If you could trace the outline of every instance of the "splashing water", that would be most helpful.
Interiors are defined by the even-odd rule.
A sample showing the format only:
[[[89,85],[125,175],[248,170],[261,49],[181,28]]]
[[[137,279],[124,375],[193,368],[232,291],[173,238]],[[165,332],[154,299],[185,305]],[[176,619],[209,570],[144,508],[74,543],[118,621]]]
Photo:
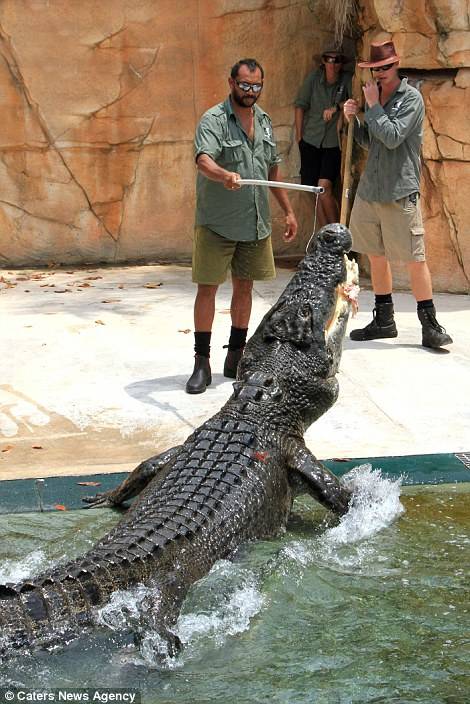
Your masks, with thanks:
[[[405,511],[399,499],[400,489],[402,480],[400,479],[394,481],[383,477],[380,470],[373,470],[370,464],[365,464],[357,467],[344,476],[343,481],[353,492],[352,504],[348,512],[341,520],[339,524],[326,532],[325,538],[327,542],[338,545],[355,543],[371,537],[388,526]]]
[[[181,615],[178,624],[178,635],[185,644],[204,637],[210,637],[218,646],[222,645],[228,636],[240,633],[248,629],[251,619],[259,612],[265,600],[259,590],[254,573],[235,564],[227,561],[219,561],[214,567],[206,581],[206,585],[199,586],[201,605],[205,602],[203,609],[197,603],[192,607],[198,610]],[[215,597],[207,610],[207,589],[208,585]],[[199,601],[197,594],[195,601]]]
[[[32,576],[40,571],[47,563],[47,556],[40,548],[25,556],[21,561],[5,559],[2,563],[0,569],[0,584],[9,583],[15,583]]]
[[[370,575],[372,563],[382,563],[382,558],[377,553],[373,538],[381,531],[389,526],[405,511],[400,501],[401,479],[391,480],[383,477],[380,470],[373,470],[370,464],[364,464],[353,469],[343,477],[343,482],[352,490],[353,495],[350,508],[337,525],[329,528],[321,535],[313,539],[294,541],[284,548],[283,554],[299,566],[305,567],[313,563],[342,571],[353,569],[357,572],[366,569]],[[374,571],[379,571],[376,565]]]
[[[215,564],[209,575],[194,586],[175,628],[175,633],[185,646],[182,654],[176,659],[169,656],[167,643],[160,635],[149,627],[145,627],[145,612],[148,599],[158,599],[158,588],[140,584],[128,590],[121,590],[113,593],[109,602],[97,611],[96,619],[98,624],[106,626],[114,631],[136,630],[142,633],[138,654],[134,652],[124,658],[128,662],[159,668],[172,669],[182,667],[187,660],[198,655],[201,643],[206,639],[219,648],[231,636],[241,633],[249,628],[250,622],[263,606],[264,598],[259,590],[254,572],[228,561],[222,560]]]
[[[96,620],[99,625],[104,625],[114,631],[119,631],[130,627],[131,625],[139,622],[142,611],[142,604],[147,597],[153,593],[153,589],[142,584],[139,584],[127,590],[118,590],[112,593],[109,602],[97,610],[96,615]]]

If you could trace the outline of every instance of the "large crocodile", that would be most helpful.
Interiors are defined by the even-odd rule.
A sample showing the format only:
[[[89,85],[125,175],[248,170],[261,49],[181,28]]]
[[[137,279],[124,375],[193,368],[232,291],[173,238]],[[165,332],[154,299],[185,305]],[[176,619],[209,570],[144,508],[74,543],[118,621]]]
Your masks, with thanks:
[[[218,559],[230,557],[243,542],[274,536],[286,525],[295,494],[306,491],[330,510],[342,515],[348,508],[351,492],[310,453],[303,440],[304,431],[336,401],[338,390],[336,377],[351,300],[348,290],[357,269],[345,256],[351,245],[350,233],[343,225],[334,224],[320,230],[312,253],[307,255],[275,305],[268,312],[249,341],[241,361],[231,397],[218,413],[193,432],[183,444],[142,462],[118,488],[89,499],[90,507],[117,506],[139,495],[121,521],[84,556],[20,583],[0,586],[0,647],[4,656],[17,649],[51,645],[69,640],[94,623],[96,607],[107,602],[112,592],[142,582],[156,587],[148,592],[154,596],[145,609],[146,626],[155,630],[168,642],[171,653],[180,645],[173,631],[183,600],[192,584],[206,574]]]

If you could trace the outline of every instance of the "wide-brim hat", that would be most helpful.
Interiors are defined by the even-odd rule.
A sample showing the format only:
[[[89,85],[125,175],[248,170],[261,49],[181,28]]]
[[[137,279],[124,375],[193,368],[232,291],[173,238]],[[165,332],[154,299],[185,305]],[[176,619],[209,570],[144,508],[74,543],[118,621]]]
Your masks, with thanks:
[[[342,63],[347,63],[348,59],[344,51],[342,46],[339,47],[334,45],[329,45],[322,51],[321,55],[322,57],[326,55],[335,55],[341,58]]]
[[[399,57],[396,52],[394,45],[392,41],[387,41],[380,43],[372,43],[370,46],[370,60],[366,61],[358,62],[358,67],[363,68],[371,68],[378,67],[399,61]]]

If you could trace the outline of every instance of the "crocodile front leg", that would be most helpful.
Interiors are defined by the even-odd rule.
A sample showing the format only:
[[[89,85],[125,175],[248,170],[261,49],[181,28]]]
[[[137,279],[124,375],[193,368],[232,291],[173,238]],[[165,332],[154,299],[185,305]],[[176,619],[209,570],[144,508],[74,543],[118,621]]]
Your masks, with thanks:
[[[161,583],[156,580],[150,585],[155,588],[143,600],[137,622],[134,623],[134,639],[135,644],[140,647],[146,634],[153,631],[159,635],[167,645],[169,657],[175,657],[182,648],[182,644],[178,636],[174,631],[182,603],[187,593],[189,586],[181,575],[170,572]]]
[[[307,448],[302,440],[290,437],[286,443],[285,455],[288,468],[298,474],[306,491],[316,500],[330,510],[341,515],[345,514],[348,510],[351,497],[351,492],[340,483],[339,479],[322,464]]]
[[[181,446],[176,446],[164,452],[150,458],[140,463],[122,483],[115,488],[106,492],[99,493],[94,496],[83,497],[82,500],[89,505],[85,508],[110,507],[118,506],[134,497],[138,495],[157,474],[162,471],[181,449]]]

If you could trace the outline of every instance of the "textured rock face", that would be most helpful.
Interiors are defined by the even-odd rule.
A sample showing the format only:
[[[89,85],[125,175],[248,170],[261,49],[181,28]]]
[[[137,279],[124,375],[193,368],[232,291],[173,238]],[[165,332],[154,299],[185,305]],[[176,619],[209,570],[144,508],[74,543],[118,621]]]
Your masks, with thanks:
[[[467,0],[408,0],[365,0],[363,7],[362,25],[366,30],[366,42],[380,29],[392,34],[398,53],[403,59],[403,64],[410,67],[428,69],[435,68],[464,67],[470,65],[470,10]]]
[[[423,147],[422,205],[425,219],[428,258],[435,290],[468,292],[470,288],[470,122],[467,109],[470,104],[470,8],[467,0],[411,0],[405,3],[382,0],[365,0],[360,24],[367,29],[360,52],[361,56],[368,56],[370,40],[392,38],[401,59],[401,66],[415,76],[424,98],[426,109],[425,137]],[[397,284],[408,286],[408,277],[403,267],[394,266],[394,277]]]
[[[308,71],[314,45],[324,41],[319,24],[313,25],[309,3],[296,0],[199,0],[114,0],[70,2],[66,0],[4,0],[0,6],[0,100],[2,104],[2,127],[0,131],[0,261],[4,267],[31,264],[190,258],[194,213],[194,169],[192,141],[197,120],[208,107],[226,97],[229,68],[240,57],[254,54],[266,69],[266,86],[261,105],[271,113],[285,161],[284,173],[289,179],[298,175],[297,151],[292,149],[293,101],[299,82]],[[303,201],[304,219],[311,219],[310,203]],[[282,226],[278,208],[274,208],[278,232]]]
[[[240,57],[254,54],[266,69],[266,86],[260,103],[271,115],[283,159],[283,175],[289,180],[298,178],[298,151],[293,139],[293,101],[299,85],[312,66],[312,59],[331,38],[332,21],[322,13],[321,4],[305,0],[135,0],[2,0],[0,7],[0,97],[3,121],[0,131],[0,266],[59,264],[189,258],[191,252],[195,177],[192,144],[195,125],[203,111],[226,96],[229,67]],[[464,0],[392,2],[365,0],[360,22],[366,31],[362,53],[367,54],[369,39],[381,31],[391,34],[407,68],[420,69],[427,114],[423,192],[430,262],[436,289],[467,291],[470,275],[470,179],[469,166],[470,142],[468,117],[470,56],[469,7]],[[301,253],[312,228],[313,212],[311,196],[300,194],[292,198],[300,220],[302,235],[293,247],[281,242],[283,217],[274,203],[275,247],[278,254]],[[427,76],[426,70],[448,69],[452,75]],[[396,282],[407,281],[398,268]]]

